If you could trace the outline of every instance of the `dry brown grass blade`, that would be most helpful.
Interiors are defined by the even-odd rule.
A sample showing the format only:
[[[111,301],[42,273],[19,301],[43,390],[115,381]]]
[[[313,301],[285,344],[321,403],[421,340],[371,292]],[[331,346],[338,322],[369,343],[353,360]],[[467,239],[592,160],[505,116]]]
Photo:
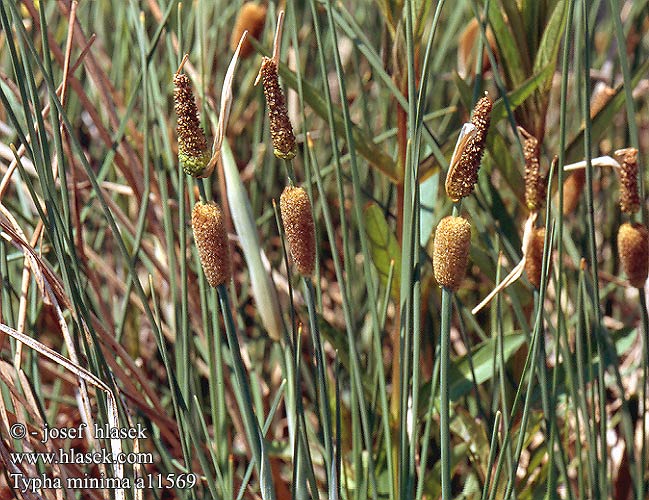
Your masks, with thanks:
[[[24,233],[10,212],[0,203],[0,211],[11,225],[17,236],[21,239],[20,246],[26,258],[24,270],[30,270],[39,286],[43,301],[52,305],[56,314],[59,326],[72,363],[80,367],[80,362],[76,350],[76,346],[68,329],[67,322],[59,305],[57,298],[49,285],[47,278],[43,275],[41,266],[38,260],[33,257],[32,245],[25,242]],[[94,422],[92,414],[90,400],[87,387],[84,381],[79,379],[78,395],[79,409],[83,420],[91,429]],[[14,365],[17,371],[21,372],[22,350],[23,343],[18,343],[14,360]],[[86,436],[90,444],[94,444],[95,448],[99,450],[99,443],[96,439],[92,441],[93,435],[87,432]],[[101,464],[99,468],[105,474],[105,465]]]
[[[534,225],[538,215],[538,212],[532,212],[525,223],[522,245],[522,256],[521,260],[503,280],[476,306],[471,311],[474,315],[483,309],[498,293],[506,288],[520,278],[525,268],[525,263],[526,257],[533,233]]]
[[[25,476],[24,471],[19,468],[14,464],[12,463],[10,453],[7,447],[6,447],[3,439],[0,439],[0,460],[5,464],[6,470],[9,474],[17,474]],[[42,500],[42,496],[34,494],[29,491],[27,491],[21,495],[23,495],[23,500]],[[1,430],[0,435],[9,435],[9,429],[1,427],[4,426],[4,422],[0,428]]]
[[[158,22],[162,22],[163,18],[163,13],[156,0],[148,0],[148,5],[154,19]],[[187,62],[183,67],[186,72],[191,78],[193,80],[201,85],[202,83],[200,76],[196,69],[189,60]],[[175,33],[173,31],[167,34],[170,38],[172,46],[176,55],[180,54],[179,49],[178,39]],[[178,4],[180,9],[182,4]]]
[[[63,105],[66,101],[67,79],[69,72],[69,65],[72,46],[74,24],[76,20],[76,13],[78,4],[78,0],[73,0],[71,4],[68,26],[68,31],[64,55],[63,74],[60,100]],[[62,129],[63,125],[61,125]]]
[[[106,60],[111,59],[100,49],[96,49],[99,56],[90,51],[84,61],[84,65],[98,92],[102,107],[102,111],[107,114],[111,128],[118,131],[120,124],[120,119],[118,111],[125,112],[123,103],[119,103],[114,89],[98,61],[98,56]],[[124,153],[121,159],[116,151],[115,161],[124,177],[140,198],[142,193],[142,176],[135,175],[135,172],[141,172],[143,167],[132,145],[123,137],[116,147]],[[104,126],[97,111],[86,94],[80,81],[72,76],[67,81],[80,100],[83,107],[89,114],[108,148],[113,148],[112,138]],[[58,45],[57,41],[52,33],[48,31],[48,39],[53,56],[57,63],[62,67],[65,60],[65,55]],[[77,18],[75,19],[74,28],[74,44],[81,49],[87,44],[88,40]],[[35,7],[32,0],[25,0],[24,4],[32,18],[35,28],[40,29],[40,21],[38,11]],[[57,2],[57,6],[61,9],[63,16],[67,18],[70,14],[68,7],[64,2]],[[130,122],[129,131],[134,137],[135,126]],[[128,157],[128,163],[123,159]]]
[[[24,410],[10,415],[0,397],[0,411],[3,415],[3,421],[8,428],[10,423],[20,422],[28,431],[22,443],[26,452],[56,452],[60,443],[54,440],[48,440],[43,444],[40,438],[41,430],[45,424],[27,378],[22,370],[16,370],[15,367],[4,361],[0,361],[0,379],[9,389],[14,408]],[[60,464],[53,464],[53,472],[61,478],[69,499],[72,492],[67,486],[66,478],[71,476],[68,466]],[[61,498],[61,492],[45,490],[44,492],[48,498]],[[38,475],[38,471],[34,469],[27,471],[26,477],[33,477]],[[34,425],[29,424],[21,414],[26,411]],[[21,389],[19,391],[14,382],[18,378]],[[9,416],[13,417],[10,421]],[[21,464],[28,467],[29,465]]]
[[[17,167],[17,162],[13,158],[7,170],[7,171],[0,182],[0,202],[4,195],[15,170]],[[96,39],[97,38],[93,35],[82,49],[80,54],[76,61],[67,74],[73,74],[80,65]],[[41,115],[43,119],[48,117],[50,110],[50,104],[48,103],[43,109]],[[18,149],[18,157],[22,158],[26,150],[25,144],[21,144]],[[57,89],[57,95],[63,95],[64,85],[67,81],[66,77],[63,82]],[[17,90],[12,86],[12,91],[18,95]],[[35,131],[38,132],[38,124],[35,122]],[[26,138],[28,142],[32,141],[29,135]],[[3,77],[4,81],[9,81],[8,77]]]
[[[10,336],[75,374],[79,381],[83,380],[101,390],[106,394],[108,415],[110,427],[120,428],[117,410],[117,404],[115,396],[110,388],[102,381],[93,374],[40,342],[26,335],[15,330],[7,325],[0,323],[0,331]],[[122,452],[121,439],[111,438],[111,449],[114,455]],[[124,469],[122,463],[114,463],[114,477],[120,480],[124,479]],[[125,500],[124,489],[115,489],[115,496],[117,500]]]
[[[221,149],[228,123],[233,97],[232,88],[234,80],[234,76],[239,60],[239,55],[243,44],[247,35],[247,31],[244,31],[233,55],[225,76],[222,89],[218,123],[216,130],[212,151],[213,155],[205,171],[211,173],[221,158]]]

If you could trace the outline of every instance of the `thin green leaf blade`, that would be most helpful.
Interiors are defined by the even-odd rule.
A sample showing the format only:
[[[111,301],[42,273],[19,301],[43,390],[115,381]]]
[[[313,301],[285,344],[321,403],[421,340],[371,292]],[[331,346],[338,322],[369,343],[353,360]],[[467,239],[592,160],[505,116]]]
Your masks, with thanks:
[[[540,73],[542,69],[548,67],[555,68],[561,43],[561,35],[565,30],[568,14],[569,2],[558,2],[554,9],[541,39],[539,47],[534,63],[533,69],[534,73]],[[543,90],[547,90],[551,84],[552,78],[551,72],[542,86]]]

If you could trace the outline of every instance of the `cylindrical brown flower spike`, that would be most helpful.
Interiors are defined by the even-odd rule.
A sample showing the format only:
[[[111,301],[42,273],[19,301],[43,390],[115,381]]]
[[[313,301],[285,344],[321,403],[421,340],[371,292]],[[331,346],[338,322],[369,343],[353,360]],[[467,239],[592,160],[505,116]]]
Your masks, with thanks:
[[[274,155],[281,159],[290,160],[296,155],[296,142],[292,126],[288,116],[288,112],[283,91],[279,85],[277,65],[273,59],[264,56],[260,71],[267,103],[269,120],[269,126],[273,145]]]
[[[302,187],[286,186],[280,197],[280,211],[291,255],[299,272],[304,276],[309,276],[313,273],[315,266],[316,247],[315,238],[315,228],[313,219],[312,208],[307,192]]]
[[[242,35],[247,30],[249,36],[258,39],[262,32],[264,26],[267,10],[265,5],[261,5],[254,1],[247,1],[241,6],[232,32],[230,43],[230,49],[234,52],[238,45]],[[252,54],[254,49],[251,43],[246,39],[242,45],[239,56],[243,59]]]
[[[462,153],[458,162],[449,169],[445,184],[447,195],[455,202],[471,194],[478,179],[478,173],[485,145],[490,123],[490,115],[493,104],[489,97],[486,95],[476,102],[473,112],[471,122],[476,128],[476,133],[473,138],[469,140]]]
[[[189,78],[185,74],[177,73],[173,77],[174,89],[174,106],[177,117],[178,150],[179,160],[185,173],[197,177],[208,175],[205,171],[212,156],[204,133],[200,126],[197,107]]]
[[[581,194],[585,184],[585,168],[576,170],[565,180],[563,190],[563,216],[567,215],[573,212],[577,208]]]
[[[638,188],[638,179],[637,150],[634,148],[627,148],[615,152],[620,161],[621,165],[619,169],[620,183],[620,197],[619,201],[622,212],[630,214],[637,212],[640,207],[640,200]]]
[[[525,257],[525,270],[529,280],[535,288],[539,289],[541,281],[543,256],[545,235],[545,228],[534,228],[532,235],[531,240],[527,249],[527,253]]]
[[[524,148],[523,148],[525,163],[525,173],[524,177],[525,183],[525,198],[527,207],[531,211],[535,211],[541,209],[545,202],[546,190],[546,180],[540,172],[540,147],[537,139],[521,127],[517,127],[524,138]]]
[[[465,276],[468,260],[471,237],[471,230],[469,222],[462,217],[448,216],[441,220],[436,228],[433,245],[433,265],[435,278],[440,285],[454,292],[458,290]]]
[[[612,88],[601,82],[594,87],[593,93],[591,97],[590,114],[591,119],[595,117],[606,105],[615,95],[616,91]]]
[[[632,286],[639,288],[643,287],[649,273],[649,232],[644,225],[637,223],[624,223],[619,228],[617,237],[618,251],[619,256],[622,267],[628,278]]]
[[[216,287],[229,281],[231,277],[231,262],[226,229],[222,209],[214,203],[196,202],[192,212],[192,228],[202,267],[210,286]]]

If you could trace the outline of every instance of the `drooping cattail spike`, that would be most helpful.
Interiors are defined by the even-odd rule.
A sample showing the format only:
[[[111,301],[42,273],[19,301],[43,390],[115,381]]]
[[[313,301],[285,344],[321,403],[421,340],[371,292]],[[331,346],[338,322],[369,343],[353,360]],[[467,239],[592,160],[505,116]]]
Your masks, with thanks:
[[[231,36],[230,43],[230,50],[235,51],[244,32],[248,30],[248,35],[258,39],[262,32],[265,22],[267,9],[265,5],[252,1],[247,1],[240,7]],[[254,49],[251,43],[247,40],[245,40],[240,50],[240,56],[243,60],[252,54]]]
[[[307,193],[303,188],[289,185],[285,188],[280,197],[280,212],[289,247],[289,251],[298,270],[304,277],[309,276],[314,272],[316,252],[315,229],[311,203]]]
[[[471,122],[475,127],[475,135],[458,150],[452,159],[445,183],[446,192],[450,199],[455,202],[471,194],[478,179],[478,172],[485,145],[490,122],[490,115],[493,104],[486,92],[485,96],[478,100],[473,111]]]
[[[617,237],[618,253],[622,267],[628,278],[631,285],[637,288],[643,288],[649,273],[649,232],[644,225],[637,223],[624,223],[619,228]]]
[[[186,55],[178,71],[174,75],[173,79],[174,87],[174,106],[177,118],[178,152],[180,164],[186,174],[196,177],[207,177],[212,172],[207,168],[211,158],[211,153],[204,133],[200,125],[197,108],[190,80],[186,74],[180,72],[187,59]]]
[[[579,169],[573,171],[571,175],[564,181],[563,192],[563,215],[566,216],[573,212],[576,208],[579,202],[579,200],[585,184],[585,169]]]
[[[216,287],[229,281],[231,277],[231,262],[226,228],[221,208],[216,203],[205,203],[198,201],[192,211],[192,228],[202,267],[208,282],[212,287]]]
[[[524,139],[523,149],[525,162],[525,199],[527,207],[531,211],[536,211],[542,208],[545,202],[547,183],[545,178],[540,171],[540,147],[537,139],[523,128],[519,126],[518,129]]]
[[[629,214],[637,212],[640,207],[640,200],[638,188],[638,180],[637,149],[633,148],[625,148],[615,152],[615,156],[619,159],[620,163],[619,173],[620,181],[620,186],[619,201],[622,212]]]
[[[433,246],[433,265],[435,278],[440,285],[454,292],[459,289],[465,276],[468,260],[471,237],[471,227],[467,220],[458,216],[447,216],[440,221],[435,232]]]
[[[545,236],[545,228],[540,227],[534,229],[526,249],[525,262],[525,270],[529,281],[536,289],[540,288],[542,273],[542,267]]]

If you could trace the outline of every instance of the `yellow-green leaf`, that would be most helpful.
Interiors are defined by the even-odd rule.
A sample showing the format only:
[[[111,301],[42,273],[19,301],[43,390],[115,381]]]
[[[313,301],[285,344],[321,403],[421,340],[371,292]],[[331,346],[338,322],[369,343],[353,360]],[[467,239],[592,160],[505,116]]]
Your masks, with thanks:
[[[394,261],[394,267],[392,283],[390,292],[393,299],[398,299],[400,287],[400,275],[401,251],[397,240],[390,228],[380,207],[374,203],[370,203],[365,209],[364,214],[364,223],[366,231],[370,244],[370,251],[373,263],[379,275],[382,285],[386,287],[390,270],[391,262]]]

